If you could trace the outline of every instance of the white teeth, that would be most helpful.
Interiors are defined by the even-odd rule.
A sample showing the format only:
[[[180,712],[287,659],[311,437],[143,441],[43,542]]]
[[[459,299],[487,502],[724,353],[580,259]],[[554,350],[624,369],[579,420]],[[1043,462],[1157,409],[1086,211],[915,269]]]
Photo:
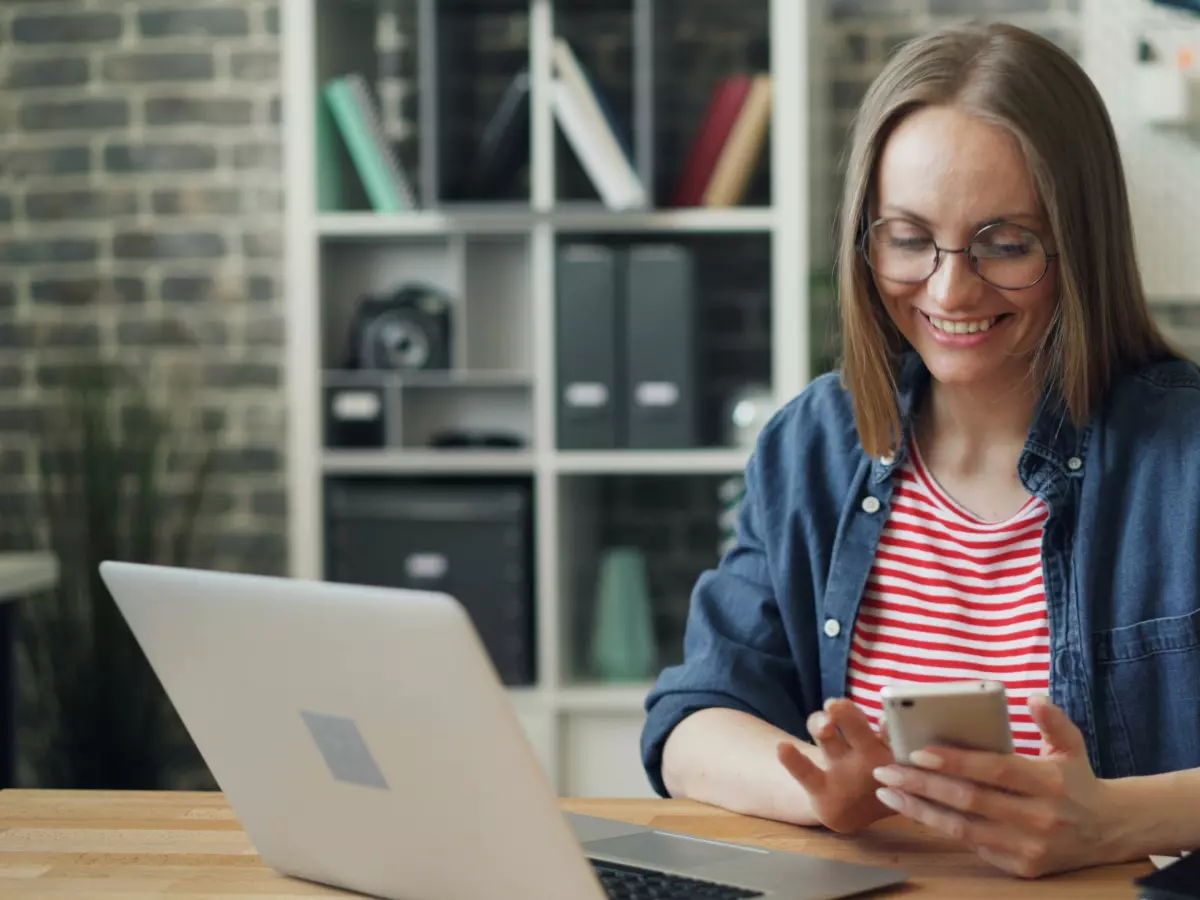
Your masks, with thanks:
[[[970,321],[955,321],[939,319],[931,316],[930,321],[936,328],[950,334],[967,334],[989,330],[999,317],[993,317],[986,319]]]

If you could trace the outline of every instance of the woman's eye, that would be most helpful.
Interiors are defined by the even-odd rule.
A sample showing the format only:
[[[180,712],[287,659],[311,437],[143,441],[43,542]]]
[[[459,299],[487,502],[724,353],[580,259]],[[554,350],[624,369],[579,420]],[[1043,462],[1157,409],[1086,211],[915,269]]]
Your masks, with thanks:
[[[1024,243],[988,243],[983,245],[978,249],[977,256],[984,258],[1015,258],[1027,255],[1030,251],[1030,247]]]
[[[931,245],[930,239],[926,237],[916,236],[912,237],[894,237],[890,238],[889,243],[892,248],[900,250],[908,250],[915,251],[928,249]]]
[[[991,228],[974,242],[973,251],[977,258],[992,259],[1004,259],[1021,258],[1034,252],[1036,245],[1036,239],[1023,229],[1013,226],[1005,225]]]

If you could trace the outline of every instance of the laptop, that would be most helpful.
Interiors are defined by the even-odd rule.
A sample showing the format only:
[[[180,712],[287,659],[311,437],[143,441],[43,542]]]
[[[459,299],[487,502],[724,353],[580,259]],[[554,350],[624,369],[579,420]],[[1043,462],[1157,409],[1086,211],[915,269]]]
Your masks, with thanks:
[[[716,841],[562,811],[467,612],[446,594],[111,562],[103,562],[99,573],[263,862],[284,875],[392,900],[602,900],[606,897],[773,898],[777,900],[830,900],[899,883],[907,877],[895,871]]]

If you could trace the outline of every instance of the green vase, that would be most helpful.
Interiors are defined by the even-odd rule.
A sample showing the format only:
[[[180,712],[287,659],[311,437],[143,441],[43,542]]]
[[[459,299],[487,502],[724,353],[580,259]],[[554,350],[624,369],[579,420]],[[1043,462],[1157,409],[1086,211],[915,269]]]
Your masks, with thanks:
[[[637,548],[617,547],[605,552],[600,563],[595,602],[595,611],[590,652],[592,670],[597,677],[609,681],[628,681],[647,680],[655,675],[658,655],[654,633],[652,606],[644,556]]]

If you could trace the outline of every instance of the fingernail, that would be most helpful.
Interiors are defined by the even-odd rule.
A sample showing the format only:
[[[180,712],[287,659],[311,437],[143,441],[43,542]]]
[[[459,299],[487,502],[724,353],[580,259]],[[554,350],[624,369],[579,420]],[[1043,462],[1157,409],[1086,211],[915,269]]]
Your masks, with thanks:
[[[1038,691],[1040,692],[1031,693],[1028,697],[1027,703],[1031,704],[1035,701],[1039,704],[1048,704],[1050,701],[1048,694]]]
[[[886,788],[880,788],[876,790],[876,796],[881,803],[893,810],[898,811],[902,808],[903,802],[900,796],[894,792]]]
[[[813,714],[809,721],[809,730],[814,734],[823,731],[829,722],[828,716],[823,713],[819,712]]]
[[[904,776],[894,769],[887,767],[878,767],[873,770],[874,777],[881,783],[894,786],[902,784],[904,780]]]
[[[823,708],[827,712],[834,701],[838,698],[833,697],[829,697],[824,701]]]
[[[910,753],[908,757],[910,763],[921,768],[932,769],[937,769],[941,767],[943,763],[941,758],[933,754],[923,750],[918,750]]]

